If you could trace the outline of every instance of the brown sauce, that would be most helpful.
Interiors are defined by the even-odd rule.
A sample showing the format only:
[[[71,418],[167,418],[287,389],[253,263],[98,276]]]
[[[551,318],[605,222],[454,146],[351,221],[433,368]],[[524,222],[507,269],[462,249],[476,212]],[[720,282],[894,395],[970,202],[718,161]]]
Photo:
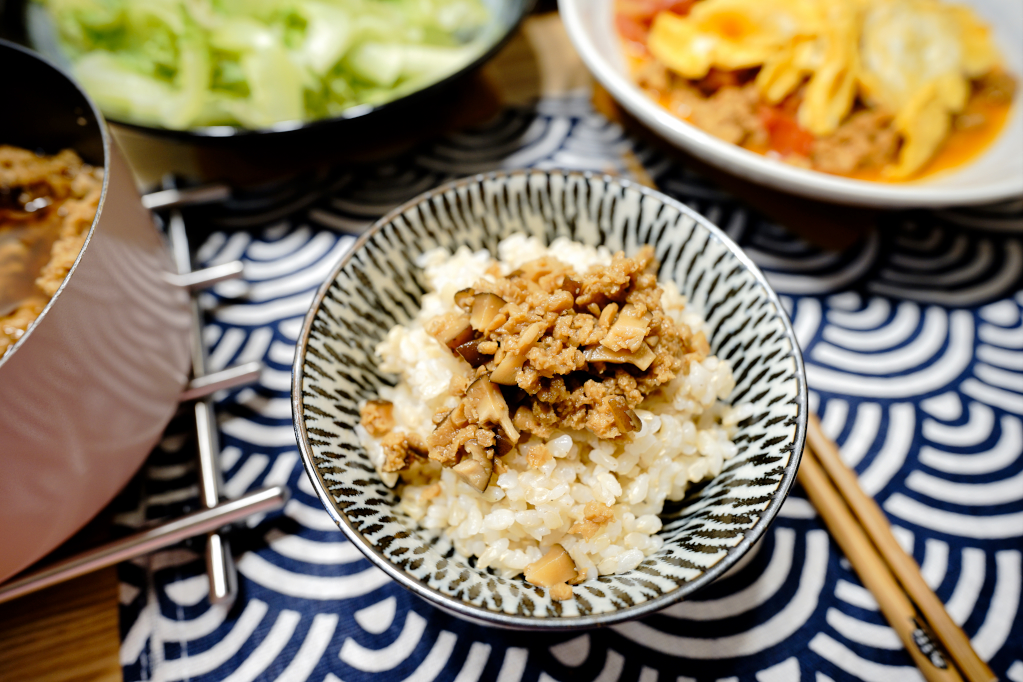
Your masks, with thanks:
[[[67,150],[53,156],[42,156],[20,148],[0,145],[0,356],[6,353],[24,334],[59,288],[81,249],[96,212],[102,189],[102,171],[87,165],[73,151]]]
[[[19,307],[23,301],[34,295],[42,296],[43,292],[35,285],[35,280],[48,261],[53,244],[57,239],[62,221],[56,212],[43,209],[44,214],[25,224],[14,222],[0,225],[0,317],[6,317]]]

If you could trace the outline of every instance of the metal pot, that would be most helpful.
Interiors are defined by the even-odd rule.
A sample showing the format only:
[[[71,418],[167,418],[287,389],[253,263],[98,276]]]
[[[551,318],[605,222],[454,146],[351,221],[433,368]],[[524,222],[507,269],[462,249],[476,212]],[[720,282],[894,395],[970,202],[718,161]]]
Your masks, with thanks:
[[[0,582],[48,553],[92,518],[126,484],[154,446],[175,410],[189,371],[190,314],[188,293],[166,279],[173,266],[161,237],[141,202],[128,168],[117,149],[97,108],[69,77],[47,61],[18,46],[0,40],[4,106],[0,106],[0,142],[51,154],[66,148],[74,149],[86,162],[104,169],[103,194],[84,247],[62,285],[36,322],[0,361]]]

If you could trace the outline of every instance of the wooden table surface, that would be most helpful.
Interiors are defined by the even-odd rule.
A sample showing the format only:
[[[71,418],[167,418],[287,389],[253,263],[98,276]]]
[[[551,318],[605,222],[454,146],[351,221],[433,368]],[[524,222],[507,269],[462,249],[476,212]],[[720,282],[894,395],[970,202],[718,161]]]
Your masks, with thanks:
[[[25,682],[118,681],[122,679],[119,656],[117,569],[110,568],[0,606],[0,682]],[[556,14],[548,12],[531,16],[507,46],[465,86],[446,125],[457,127],[494,114],[501,105],[530,103],[542,95],[554,95],[592,86],[591,78],[572,47]],[[856,241],[874,221],[871,212],[848,208],[838,212],[830,205],[790,197],[737,180],[686,157],[639,126],[598,88],[593,101],[599,110],[651,144],[701,170],[737,196],[795,232],[823,246],[842,248]],[[242,165],[241,160],[212,159],[201,151],[115,131],[141,187],[153,187],[167,171],[202,179],[232,179],[231,162]],[[433,135],[444,131],[439,129],[426,132]]]
[[[111,567],[0,606],[0,680],[14,682],[44,681],[49,682],[93,681],[98,682],[120,682],[122,675],[119,660],[118,605],[118,585],[115,567]]]

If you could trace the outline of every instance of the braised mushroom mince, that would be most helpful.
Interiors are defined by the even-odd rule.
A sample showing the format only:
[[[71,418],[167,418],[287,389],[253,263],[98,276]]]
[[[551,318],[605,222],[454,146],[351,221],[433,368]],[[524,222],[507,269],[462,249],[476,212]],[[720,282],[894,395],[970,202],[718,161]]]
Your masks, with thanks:
[[[102,190],[102,171],[85,164],[73,150],[65,150],[54,156],[38,155],[32,151],[0,144],[0,358],[4,355],[25,333],[57,291],[79,254],[96,213]]]
[[[399,486],[403,509],[427,528],[445,531],[462,554],[477,557],[477,566],[511,576],[524,571],[526,581],[549,590],[552,600],[571,599],[571,585],[600,575],[628,571],[660,546],[658,515],[666,499],[681,499],[689,483],[715,474],[736,449],[729,439],[744,412],[721,403],[733,387],[729,366],[711,355],[701,322],[671,282],[659,283],[653,249],[647,246],[628,256],[561,240],[547,248],[536,239],[516,235],[501,243],[497,261],[486,252],[428,252],[422,262],[433,292],[426,295],[420,316],[408,326],[396,326],[378,348],[384,370],[399,373],[401,381],[361,407],[360,437],[385,483]]]
[[[600,438],[613,439],[641,428],[641,423],[634,410],[656,388],[673,379],[688,362],[704,360],[709,351],[704,334],[677,327],[661,308],[662,289],[657,285],[652,248],[645,245],[634,258],[617,253],[610,264],[581,273],[551,256],[528,262],[507,277],[496,277],[455,293],[455,303],[461,311],[439,315],[426,323],[427,332],[475,369],[475,377],[465,389],[456,408],[442,415],[425,448],[408,446],[407,439],[385,439],[386,471],[401,471],[411,464],[410,454],[423,454],[455,471],[482,493],[490,483],[494,458],[502,456],[517,444],[523,431],[548,439],[555,428],[588,430]],[[381,402],[375,400],[362,407],[362,420],[370,434],[379,429]]]

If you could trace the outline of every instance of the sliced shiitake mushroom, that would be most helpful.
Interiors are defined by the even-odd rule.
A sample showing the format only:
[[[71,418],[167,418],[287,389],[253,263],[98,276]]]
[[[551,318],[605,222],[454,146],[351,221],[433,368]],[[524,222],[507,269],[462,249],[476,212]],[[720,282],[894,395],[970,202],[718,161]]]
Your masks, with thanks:
[[[504,428],[499,426],[494,430],[495,436],[495,456],[502,457],[513,449],[517,441],[513,441],[504,430]]]
[[[480,376],[466,390],[464,401],[475,411],[478,423],[482,424],[486,423],[499,424],[504,430],[513,445],[518,442],[520,436],[512,423],[507,404],[501,392],[487,376]]]
[[[475,297],[475,291],[471,288],[466,288],[455,293],[454,298],[455,304],[465,310],[469,310],[472,306],[473,301]]]
[[[452,319],[434,335],[440,342],[445,344],[448,348],[453,349],[473,339],[475,333],[470,323],[470,319],[465,316],[459,316]]]
[[[625,350],[612,350],[602,345],[587,346],[582,353],[587,362],[602,362],[622,364],[626,363],[633,364],[642,371],[647,370],[656,357],[653,351],[645,344],[641,344],[636,352]]]
[[[479,491],[484,492],[488,487],[493,470],[493,463],[486,455],[478,442],[473,439],[466,442],[465,446],[467,454],[459,463],[453,466],[452,470],[470,485]]]
[[[489,461],[485,464],[473,458],[466,458],[461,462],[453,466],[452,470],[470,485],[480,492],[485,492],[489,484],[493,469],[493,465]]]
[[[487,355],[480,353],[478,347],[483,340],[483,338],[469,340],[454,349],[455,353],[462,357],[474,368],[478,367],[493,359],[493,355]]]
[[[427,439],[429,457],[443,465],[450,465],[458,461],[465,441],[472,437],[475,429],[466,428],[469,424],[465,414],[465,405],[459,402],[458,406],[443,417]]]
[[[514,415],[517,409],[527,401],[531,397],[528,393],[514,385],[510,386],[498,385],[509,407],[509,414]]]
[[[470,318],[470,322],[473,329],[483,332],[489,331],[491,326],[501,309],[506,304],[505,300],[493,293],[483,293],[481,294],[476,294],[473,300]]]
[[[456,408],[450,411],[439,420],[436,425],[431,439],[449,442],[454,438],[455,432],[467,425],[468,421],[465,417],[463,405],[459,404]]]
[[[446,414],[441,422],[442,425],[450,425],[450,427],[455,429],[464,427],[468,424],[468,420],[465,414],[464,406],[460,404],[458,406]]]
[[[554,544],[542,558],[525,567],[524,576],[529,583],[542,587],[548,587],[574,579],[577,575],[575,563],[565,549],[559,544]]]
[[[474,459],[483,462],[490,460],[491,458],[487,451],[480,443],[477,439],[470,439],[465,443],[464,448],[467,454]]]
[[[625,400],[622,396],[612,396],[606,399],[609,408],[614,418],[617,427],[620,433],[624,434],[630,432],[639,430],[642,426],[640,419],[633,410],[629,408]]]
[[[516,375],[526,360],[525,354],[507,354],[490,375],[493,382],[504,385],[516,385]]]
[[[545,331],[546,327],[545,322],[535,322],[521,332],[518,344],[519,350],[515,353],[507,353],[491,374],[491,379],[496,383],[504,385],[514,385],[516,381],[516,375],[526,360],[526,353]]]

